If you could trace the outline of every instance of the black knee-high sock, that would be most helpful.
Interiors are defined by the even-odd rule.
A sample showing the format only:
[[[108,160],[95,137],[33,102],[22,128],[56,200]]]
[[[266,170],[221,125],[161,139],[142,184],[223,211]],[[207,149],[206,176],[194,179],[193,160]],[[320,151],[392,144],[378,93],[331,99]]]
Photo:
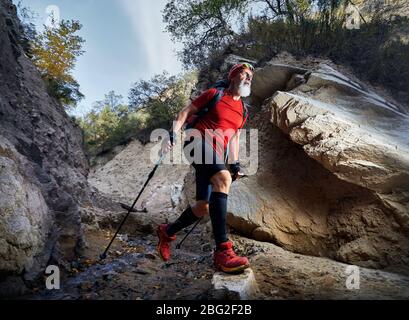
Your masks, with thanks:
[[[194,214],[190,206],[189,206],[174,223],[169,225],[167,229],[167,232],[168,236],[172,236],[184,228],[185,228],[197,221],[200,218],[195,215]]]
[[[224,193],[216,192],[212,192],[209,203],[209,209],[212,226],[214,236],[217,248],[221,243],[228,241],[227,234],[226,217],[227,219],[227,203],[228,195]]]

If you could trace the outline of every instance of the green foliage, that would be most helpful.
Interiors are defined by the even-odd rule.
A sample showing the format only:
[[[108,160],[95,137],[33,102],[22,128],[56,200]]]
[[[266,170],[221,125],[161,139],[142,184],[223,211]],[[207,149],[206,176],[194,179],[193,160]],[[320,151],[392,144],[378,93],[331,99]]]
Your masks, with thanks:
[[[154,128],[158,126],[165,126],[169,125],[183,107],[187,105],[190,94],[195,81],[195,74],[193,73],[182,76],[170,76],[165,72],[159,75],[155,75],[151,80],[147,81],[142,80],[134,84],[130,90],[129,99],[131,107],[131,110],[139,110],[142,108],[146,110],[149,116],[146,122],[146,128]]]
[[[244,22],[248,16],[261,21],[285,21],[286,25],[302,22],[318,9],[326,21],[331,21],[338,7],[347,0],[201,0],[169,0],[163,12],[163,20],[167,25],[167,29],[176,41],[183,42],[184,48],[180,55],[185,67],[193,67],[202,68],[208,63],[213,53],[224,49],[242,35],[236,31],[240,25],[245,30]]]
[[[405,17],[397,17],[393,19],[385,19],[382,12],[377,12],[373,17],[367,17],[367,23],[361,23],[361,28],[357,30],[349,30],[345,28],[345,17],[342,10],[332,10],[330,6],[326,6],[323,15],[306,18],[298,23],[290,23],[283,21],[267,21],[254,18],[249,20],[248,28],[235,43],[242,43],[236,47],[235,53],[257,60],[266,60],[270,59],[279,52],[286,51],[298,56],[311,55],[330,58],[334,62],[350,66],[361,77],[375,84],[381,85],[389,89],[394,96],[403,103],[409,103],[408,89],[409,77],[409,44],[408,40],[409,30],[409,19]]]
[[[122,103],[122,96],[116,95],[114,91],[111,91],[105,96],[104,100],[96,102],[92,111],[83,118],[78,120],[78,122],[84,133],[85,148],[90,155],[94,155],[110,149],[115,146],[126,142],[134,131],[139,125],[138,119],[129,116],[129,110],[128,106]]]
[[[105,152],[118,145],[124,144],[128,142],[133,138],[137,138],[145,142],[149,140],[149,135],[152,130],[160,127],[167,128],[174,119],[179,111],[188,104],[190,93],[196,81],[196,76],[193,72],[182,76],[170,76],[166,73],[155,75],[151,80],[147,81],[142,80],[134,84],[130,91],[129,97],[130,105],[123,104],[121,95],[116,95],[114,91],[108,93],[103,100],[95,103],[92,111],[83,118],[77,121],[84,133],[85,148],[88,154],[92,156]]]
[[[222,46],[226,46],[235,34],[233,27],[233,23],[238,21],[243,18],[246,5],[252,1],[246,0],[205,0],[201,1],[193,0],[169,0],[165,8],[163,14],[163,20],[167,25],[167,29],[175,40],[182,42],[186,48],[179,54],[185,66],[204,66],[211,51],[216,49]]]
[[[202,69],[206,65],[217,65],[218,57],[226,53],[232,53],[256,60],[263,61],[270,59],[280,52],[286,51],[298,56],[312,55],[329,58],[338,63],[350,65],[361,77],[390,89],[397,99],[408,104],[409,62],[408,37],[409,19],[405,17],[390,18],[394,12],[403,11],[402,6],[406,1],[396,1],[383,7],[378,5],[369,16],[361,16],[361,28],[357,30],[348,30],[345,26],[347,5],[366,2],[359,0],[264,0],[228,1],[218,0],[196,1],[185,1],[169,0],[164,12],[164,21],[175,39],[180,41],[185,45],[181,55],[185,66],[195,66]],[[240,32],[233,32],[233,26],[239,24],[244,16],[248,17]],[[225,24],[217,23],[225,8],[230,8],[229,14],[223,17]]]

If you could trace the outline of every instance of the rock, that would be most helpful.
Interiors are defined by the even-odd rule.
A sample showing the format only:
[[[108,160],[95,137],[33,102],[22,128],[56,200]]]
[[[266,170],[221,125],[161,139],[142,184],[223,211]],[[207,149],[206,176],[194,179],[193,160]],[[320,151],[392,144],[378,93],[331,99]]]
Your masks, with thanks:
[[[285,132],[289,134],[293,141],[303,146],[306,153],[336,175],[341,179],[366,188],[372,191],[382,198],[386,205],[402,213],[397,219],[403,222],[407,220],[404,213],[409,211],[409,205],[404,200],[409,191],[405,186],[409,186],[409,146],[407,142],[409,135],[409,115],[384,99],[347,79],[340,80],[341,76],[328,66],[323,65],[300,90],[318,90],[323,87],[328,87],[332,84],[333,92],[322,93],[315,99],[292,93],[277,93],[272,100],[272,106],[274,110],[272,121]],[[346,100],[348,96],[354,96],[350,100]]]
[[[277,63],[270,63],[263,67],[264,68],[257,69],[256,73],[252,82],[252,99],[261,102],[265,99],[272,96],[276,91],[286,89],[287,83],[289,83],[292,78],[292,82],[296,82],[295,77],[305,74],[308,70],[303,68]]]
[[[152,272],[146,269],[138,268],[137,267],[134,271],[135,273],[143,275],[151,274]]]
[[[106,206],[110,202],[94,195],[88,185],[87,178],[89,167],[82,146],[83,137],[80,129],[57,100],[49,95],[46,85],[35,67],[24,53],[20,43],[22,29],[18,19],[16,8],[10,0],[0,0],[0,189],[0,230],[2,237],[0,244],[0,273],[12,274],[23,277],[27,283],[42,275],[48,261],[61,262],[73,259],[83,248],[83,236],[81,222],[81,207],[95,203],[96,206]]]
[[[155,260],[156,259],[156,255],[151,253],[146,253],[145,252],[144,257],[151,260]]]
[[[25,284],[23,279],[22,278],[14,277],[6,277],[8,278],[2,280],[2,282],[0,282],[0,296],[3,297],[12,298],[16,298],[23,295],[28,293],[28,289]]]
[[[79,288],[83,291],[91,291],[93,287],[93,283],[88,281],[84,282],[83,282],[78,285]]]
[[[90,173],[89,178],[90,184],[103,194],[108,195],[119,202],[132,204],[141,187],[145,182],[154,166],[157,159],[154,150],[156,143],[154,142],[144,145],[138,141],[132,141],[127,147],[102,166],[96,168]],[[157,224],[166,222],[165,220],[157,214],[151,214],[154,212],[163,212],[166,218],[172,220],[176,218],[180,213],[173,209],[178,206],[182,200],[181,194],[184,183],[184,179],[189,170],[189,165],[183,164],[171,164],[169,155],[163,162],[146,188],[136,206],[147,208],[147,212],[138,212],[132,215],[137,221],[133,222],[129,221],[124,225],[125,231],[131,234],[140,229],[140,223],[149,221],[156,227]],[[181,150],[180,140],[174,150],[175,156],[182,155]],[[171,211],[165,211],[164,208],[169,208]],[[104,215],[99,219],[105,219]]]
[[[48,240],[47,235],[51,230],[53,225],[52,216],[40,189],[27,178],[24,174],[24,168],[28,163],[15,149],[8,140],[0,136],[0,233],[3,237],[0,240],[0,269],[4,272],[11,272],[20,273],[24,270],[31,270],[37,267],[34,265],[43,265],[46,261],[41,259],[42,250]]]
[[[407,110],[390,99],[381,96],[347,72],[339,72],[331,63],[317,60],[306,61],[306,65],[288,65],[277,60],[256,71],[253,83],[254,103],[264,102],[260,111],[250,118],[249,127],[259,129],[259,152],[251,155],[247,162],[259,163],[258,172],[244,181],[233,183],[228,204],[228,222],[230,226],[249,237],[278,244],[286,249],[305,254],[339,259],[345,262],[366,267],[383,268],[397,272],[409,274],[409,197],[409,118]]]
[[[110,273],[103,274],[102,277],[104,281],[111,281],[114,277],[116,273],[112,272],[108,272]]]
[[[177,207],[180,202],[181,194],[183,187],[183,185],[174,185],[172,186],[171,187],[171,203],[173,208]]]
[[[309,300],[324,299],[352,300],[397,299],[409,299],[409,277],[392,273],[350,265],[324,258],[294,254],[269,243],[264,243],[243,238],[235,240],[241,247],[256,246],[265,249],[251,258],[251,267],[258,282],[258,290],[254,299],[305,299]],[[354,277],[356,287],[350,287],[352,277]]]
[[[352,241],[345,244],[340,247],[337,253],[337,259],[347,262],[350,261],[359,261],[361,266],[376,268],[377,264],[379,261],[378,253],[367,237],[363,237]]]
[[[126,234],[118,234],[117,236],[120,241],[127,242],[128,240],[128,235]]]
[[[212,245],[210,243],[206,243],[202,245],[201,246],[201,250],[204,252],[211,252],[212,250]]]
[[[251,299],[256,293],[258,289],[257,287],[257,283],[255,279],[253,271],[248,267],[242,274],[234,275],[229,275],[224,273],[218,272],[214,274],[212,281],[213,288],[216,290],[227,290],[237,294],[243,300]]]

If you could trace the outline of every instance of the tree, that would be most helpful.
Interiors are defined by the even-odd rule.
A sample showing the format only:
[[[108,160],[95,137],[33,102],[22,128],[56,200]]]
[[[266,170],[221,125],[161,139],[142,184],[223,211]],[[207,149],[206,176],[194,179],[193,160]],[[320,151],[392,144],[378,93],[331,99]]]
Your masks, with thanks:
[[[175,40],[184,43],[184,49],[180,55],[185,66],[204,66],[207,58],[212,50],[225,47],[235,34],[233,27],[235,22],[237,22],[239,17],[243,17],[245,13],[245,7],[252,1],[248,0],[206,0],[202,1],[192,0],[170,0],[166,5],[163,14],[163,20],[167,25],[167,29]]]
[[[172,121],[178,112],[187,104],[193,87],[196,81],[197,81],[195,73],[189,73],[183,76],[171,76],[166,72],[152,77],[152,79],[148,81],[142,80],[133,84],[130,90],[129,96],[130,106],[131,110],[145,110],[149,116],[148,127],[154,127],[167,124]]]
[[[99,112],[104,108],[106,107],[112,112],[118,115],[120,118],[128,114],[129,110],[129,107],[123,103],[123,97],[122,95],[118,95],[113,91],[108,92],[110,93],[104,95],[104,100],[98,101],[94,103],[94,109]]]
[[[134,111],[147,106],[151,101],[157,99],[168,88],[176,81],[176,76],[170,76],[165,70],[162,74],[158,74],[153,76],[149,81],[144,80],[140,80],[132,85],[128,96],[130,104],[131,109]]]
[[[71,73],[75,66],[78,57],[83,54],[82,47],[85,40],[76,34],[83,26],[77,21],[71,20],[63,20],[58,23],[54,22],[53,26],[44,26],[44,31],[31,38],[30,48],[31,58],[38,69],[48,86],[50,93],[58,99],[65,107],[70,108],[75,107],[84,96],[79,90],[79,84],[73,77]]]
[[[163,20],[167,25],[167,30],[172,36],[174,40],[182,43],[184,47],[179,54],[186,68],[193,67],[202,68],[208,63],[212,55],[223,52],[234,42],[240,42],[241,35],[248,26],[245,19],[271,22],[276,21],[284,21],[289,27],[302,24],[309,17],[315,15],[324,16],[323,23],[331,23],[337,8],[349,0],[169,0],[163,12]],[[241,33],[236,32],[238,25],[242,25]]]
[[[78,120],[78,123],[83,130],[84,136],[85,148],[88,154],[93,155],[109,150],[118,145],[128,143],[131,138],[138,138],[143,141],[149,138],[150,131],[159,126],[164,126],[168,127],[177,114],[189,101],[190,94],[197,80],[197,73],[189,73],[182,76],[170,76],[166,72],[154,76],[151,80],[147,81],[141,80],[133,85],[130,91],[129,99],[134,105],[132,108],[122,103],[122,96],[112,91],[105,95],[104,99],[95,103],[92,111],[87,114],[84,118]]]

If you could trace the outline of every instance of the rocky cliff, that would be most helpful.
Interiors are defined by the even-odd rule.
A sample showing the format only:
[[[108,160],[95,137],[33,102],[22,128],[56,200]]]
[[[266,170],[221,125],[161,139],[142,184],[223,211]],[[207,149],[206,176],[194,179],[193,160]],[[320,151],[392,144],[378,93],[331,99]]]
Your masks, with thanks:
[[[88,164],[82,148],[82,138],[81,131],[66,113],[61,105],[49,95],[39,73],[24,53],[20,45],[21,29],[16,13],[16,7],[8,0],[0,0],[0,268],[1,280],[13,275],[22,275],[24,280],[34,279],[42,271],[49,260],[73,257],[81,246],[82,236],[79,203],[89,202],[90,190],[87,183]]]
[[[333,65],[329,62],[316,59],[298,61],[284,54],[256,71],[253,83],[253,100],[261,102],[261,111],[254,116],[250,125],[259,129],[259,170],[255,176],[234,186],[230,203],[230,224],[253,238],[276,243],[290,250],[301,253],[328,257],[348,263],[374,268],[382,268],[408,274],[409,260],[409,236],[408,229],[409,205],[408,201],[409,181],[409,116],[406,108],[393,102],[393,98],[385,98],[341,68]]]

